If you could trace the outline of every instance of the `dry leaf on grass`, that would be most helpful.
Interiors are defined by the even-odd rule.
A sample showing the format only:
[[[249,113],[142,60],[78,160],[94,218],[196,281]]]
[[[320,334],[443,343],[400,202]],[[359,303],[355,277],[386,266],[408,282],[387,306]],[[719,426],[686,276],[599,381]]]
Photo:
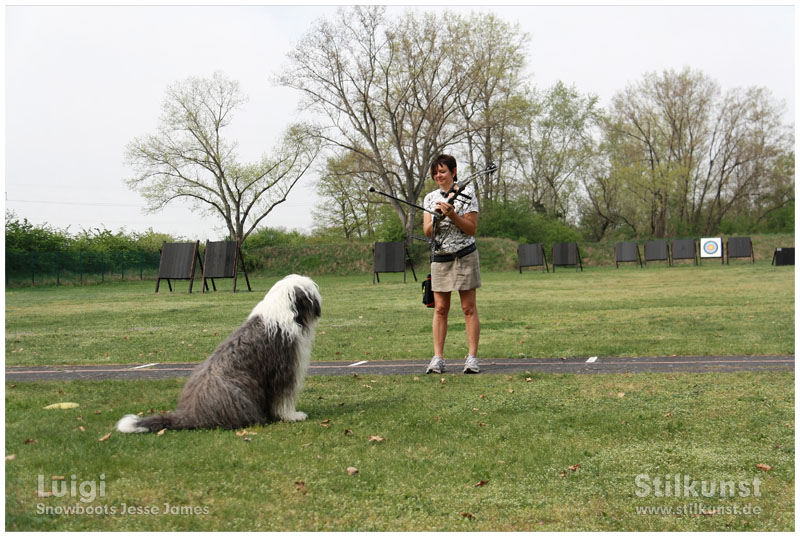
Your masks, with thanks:
[[[10,454],[5,457],[6,462],[7,461],[12,461],[16,459],[16,455],[14,454]]]
[[[79,404],[71,402],[60,402],[45,406],[44,409],[70,409],[79,407]]]
[[[296,490],[302,493],[302,494],[306,494],[307,492],[304,481],[296,481],[295,484]]]
[[[347,473],[350,475],[354,475],[354,474],[358,473],[358,469],[357,469],[353,467],[348,467],[347,469]]]
[[[38,441],[34,439],[30,438],[26,438],[24,441],[24,444],[27,444],[38,443]]]
[[[385,440],[386,439],[377,435],[373,435],[369,437],[369,441],[372,442],[381,442]]]
[[[156,433],[157,435],[158,436],[163,436],[165,433],[167,429],[165,428],[160,430]]]
[[[772,467],[768,465],[761,463],[760,463],[756,465],[756,469],[757,468],[763,471],[768,472],[772,469]]]
[[[471,513],[466,512],[462,512],[461,515],[463,517],[470,519],[474,519],[474,515]]]
[[[489,481],[484,480],[480,480],[479,482],[474,485],[474,487],[481,487],[485,486],[488,482]]]
[[[103,442],[107,440],[111,437],[112,433],[109,433],[98,439],[99,442]]]

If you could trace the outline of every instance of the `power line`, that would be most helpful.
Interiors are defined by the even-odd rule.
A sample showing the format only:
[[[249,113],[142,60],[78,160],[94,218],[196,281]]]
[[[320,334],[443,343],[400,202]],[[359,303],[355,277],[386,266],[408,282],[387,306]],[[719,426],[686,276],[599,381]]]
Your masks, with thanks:
[[[34,200],[21,200],[7,199],[6,202],[43,204],[63,205],[74,206],[86,206],[109,207],[125,207],[140,208],[142,205],[94,202],[64,202],[56,201]]]

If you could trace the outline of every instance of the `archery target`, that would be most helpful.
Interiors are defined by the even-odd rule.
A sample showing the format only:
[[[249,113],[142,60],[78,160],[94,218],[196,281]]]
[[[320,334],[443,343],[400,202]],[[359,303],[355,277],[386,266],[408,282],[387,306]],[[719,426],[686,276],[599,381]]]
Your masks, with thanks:
[[[701,258],[718,258],[722,257],[722,242],[721,238],[700,238],[700,254]]]

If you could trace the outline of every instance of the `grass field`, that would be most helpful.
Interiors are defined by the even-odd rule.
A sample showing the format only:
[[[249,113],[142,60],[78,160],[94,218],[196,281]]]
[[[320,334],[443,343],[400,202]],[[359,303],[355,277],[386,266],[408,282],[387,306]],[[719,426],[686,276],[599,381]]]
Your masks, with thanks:
[[[479,358],[543,358],[585,356],[785,354],[794,353],[794,267],[773,267],[763,262],[750,264],[633,268],[595,268],[582,273],[562,268],[554,273],[486,273],[477,298],[482,327]],[[154,282],[128,282],[79,287],[43,287],[6,290],[6,364],[75,364],[193,362],[202,360],[241,322],[277,278],[254,278],[255,292],[187,293],[188,283],[180,282],[176,293],[154,293]],[[317,276],[323,298],[323,311],[312,360],[338,360],[431,359],[431,310],[422,305],[419,283],[403,283],[400,274],[383,274],[381,283],[373,286],[368,276]],[[466,353],[464,322],[456,298],[453,302],[446,358],[461,359]]]
[[[794,374],[784,373],[589,375],[310,377],[297,407],[309,413],[307,422],[252,427],[244,437],[230,430],[167,432],[160,436],[111,434],[115,422],[122,414],[172,409],[183,380],[22,383],[6,387],[6,530],[273,530],[384,530],[388,531],[457,530],[792,530],[794,526]],[[694,492],[658,496],[655,479],[679,475],[695,481]],[[701,495],[723,481],[735,483],[735,496]],[[42,410],[55,401],[77,402],[80,409]],[[643,514],[648,509],[687,509],[688,514]],[[67,492],[65,497],[38,497],[41,477],[43,494]],[[75,511],[77,505],[98,510],[100,514]]]
[[[515,375],[309,377],[297,407],[310,415],[306,423],[258,425],[246,431],[168,431],[162,435],[121,435],[112,428],[122,414],[172,410],[184,380],[5,383],[6,447],[6,529],[12,531],[83,530],[464,531],[607,530],[794,530],[794,373],[547,375],[526,373]],[[595,268],[582,273],[560,268],[557,273],[486,273],[478,299],[482,323],[482,358],[584,356],[794,354],[794,269],[739,263],[732,266]],[[80,287],[48,287],[6,290],[6,364],[31,364],[189,362],[202,360],[249,312],[276,278],[255,278],[256,293],[187,294],[185,281],[176,293],[153,294],[154,282],[129,282]],[[418,283],[403,284],[401,275],[382,275],[382,284],[372,286],[369,277],[317,277],[324,303],[313,360],[419,359],[421,372],[430,357],[430,311],[422,306]],[[455,300],[447,349],[455,360],[464,355],[463,323]],[[45,405],[74,401],[80,408],[46,411]],[[655,481],[673,482],[680,475],[680,485],[667,490]]]

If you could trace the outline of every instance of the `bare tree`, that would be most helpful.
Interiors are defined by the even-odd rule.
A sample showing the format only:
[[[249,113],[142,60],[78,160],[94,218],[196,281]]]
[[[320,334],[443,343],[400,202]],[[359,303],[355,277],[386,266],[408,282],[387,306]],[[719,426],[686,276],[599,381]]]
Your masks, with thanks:
[[[490,14],[473,14],[470,18],[456,21],[458,33],[457,54],[463,64],[469,67],[469,82],[458,95],[459,118],[466,126],[464,141],[469,164],[472,172],[482,170],[489,161],[497,165],[498,173],[479,176],[476,180],[477,190],[482,200],[507,201],[510,185],[505,181],[509,174],[504,173],[506,160],[512,157],[512,135],[514,127],[519,125],[528,104],[523,95],[523,70],[526,64],[525,50],[530,38],[527,34],[520,31],[519,24],[510,24]]]
[[[772,200],[785,205],[789,200],[786,196],[772,197],[764,194],[770,185],[793,184],[793,175],[786,177],[786,168],[780,165],[791,151],[791,137],[780,121],[781,109],[763,88],[735,89],[722,94],[717,84],[701,72],[685,69],[679,73],[672,71],[648,74],[640,84],[630,85],[613,99],[604,135],[609,163],[609,176],[596,180],[607,185],[618,185],[616,199],[623,200],[616,215],[638,231],[658,238],[674,234],[714,233],[732,210],[763,212],[763,203]]]
[[[458,97],[469,82],[468,71],[453,53],[456,44],[446,17],[408,12],[403,16],[388,22],[383,6],[358,6],[339,11],[335,22],[321,21],[309,32],[289,55],[290,65],[279,78],[280,84],[300,90],[306,99],[302,105],[322,114],[328,119],[320,133],[327,144],[358,155],[359,173],[371,175],[378,186],[392,195],[411,203],[417,202],[429,177],[428,168],[433,158],[462,137],[465,127],[454,120],[458,112]],[[409,235],[416,219],[415,209],[391,200],[392,207]]]
[[[239,163],[236,158],[236,143],[225,138],[224,131],[231,123],[235,110],[246,102],[237,82],[231,80],[216,72],[212,78],[190,78],[167,88],[158,133],[134,139],[127,147],[126,160],[137,174],[126,182],[130,188],[139,191],[147,201],[147,210],[154,212],[162,209],[175,199],[191,200],[196,206],[222,218],[232,240],[244,240],[275,207],[285,201],[288,194],[306,172],[319,151],[319,143],[306,126],[294,126],[289,128],[273,154],[253,163]]]

